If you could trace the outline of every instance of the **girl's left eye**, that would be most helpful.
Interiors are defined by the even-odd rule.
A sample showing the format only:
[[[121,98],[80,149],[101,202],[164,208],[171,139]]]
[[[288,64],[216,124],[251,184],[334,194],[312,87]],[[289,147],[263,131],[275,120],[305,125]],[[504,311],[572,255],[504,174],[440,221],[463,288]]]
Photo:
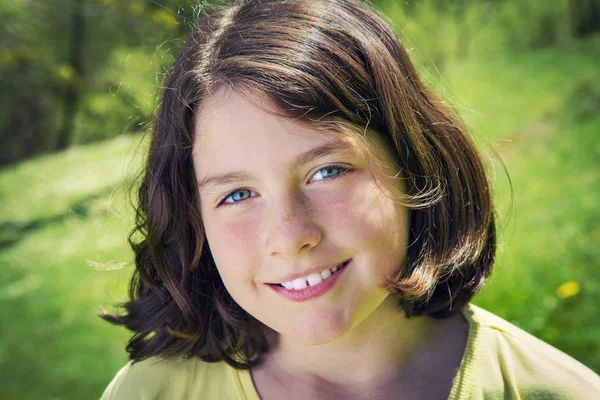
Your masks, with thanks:
[[[327,179],[333,179],[337,178],[351,170],[351,168],[341,166],[337,165],[331,165],[320,169],[311,177],[310,181],[319,181]]]

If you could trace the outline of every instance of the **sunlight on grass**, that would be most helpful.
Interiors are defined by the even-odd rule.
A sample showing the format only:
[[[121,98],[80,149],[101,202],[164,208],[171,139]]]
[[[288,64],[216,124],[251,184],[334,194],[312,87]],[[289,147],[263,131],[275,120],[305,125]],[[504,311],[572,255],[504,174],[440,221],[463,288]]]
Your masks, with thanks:
[[[91,196],[113,190],[137,171],[137,167],[141,153],[136,151],[140,137],[121,136],[113,140],[92,146],[73,147],[61,154],[41,157],[10,167],[0,170],[0,197],[2,204],[0,211],[0,221],[21,221],[53,216],[59,213],[68,212],[70,206]]]

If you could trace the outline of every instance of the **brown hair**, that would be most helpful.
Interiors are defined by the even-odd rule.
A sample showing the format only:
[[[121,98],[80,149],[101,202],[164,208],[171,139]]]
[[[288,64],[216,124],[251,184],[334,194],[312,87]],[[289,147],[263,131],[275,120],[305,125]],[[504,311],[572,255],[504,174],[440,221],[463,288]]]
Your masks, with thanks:
[[[410,208],[410,235],[406,262],[397,279],[387,282],[388,289],[408,317],[423,315],[441,318],[461,309],[482,287],[493,266],[495,250],[494,212],[487,175],[479,154],[460,123],[422,84],[407,54],[387,23],[361,2],[350,0],[292,0],[284,1],[252,0],[214,10],[199,21],[171,67],[154,125],[143,179],[139,187],[136,226],[129,238],[135,254],[136,269],[130,285],[130,300],[122,305],[126,314],[119,316],[104,314],[103,318],[135,332],[126,348],[135,362],[151,356],[197,356],[207,361],[224,360],[236,368],[248,368],[260,362],[268,347],[259,323],[231,299],[219,276],[204,235],[192,158],[194,115],[203,98],[225,85],[241,93],[251,91],[265,94],[283,115],[331,130],[344,130],[348,125],[363,133],[373,130],[383,137],[393,154],[406,188],[400,199]]]

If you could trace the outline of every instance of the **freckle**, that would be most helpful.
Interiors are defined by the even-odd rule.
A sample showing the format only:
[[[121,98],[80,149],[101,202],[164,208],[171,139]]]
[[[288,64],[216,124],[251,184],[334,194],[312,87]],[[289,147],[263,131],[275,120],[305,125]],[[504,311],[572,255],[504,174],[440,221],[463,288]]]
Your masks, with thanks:
[[[239,248],[246,247],[255,240],[260,231],[259,222],[259,218],[255,217],[245,217],[233,220],[225,224],[222,231],[230,247]]]
[[[228,224],[226,228],[228,236],[236,240],[236,241],[242,239],[245,234],[247,233],[246,230],[243,225],[241,225],[237,223],[232,223],[234,224]]]

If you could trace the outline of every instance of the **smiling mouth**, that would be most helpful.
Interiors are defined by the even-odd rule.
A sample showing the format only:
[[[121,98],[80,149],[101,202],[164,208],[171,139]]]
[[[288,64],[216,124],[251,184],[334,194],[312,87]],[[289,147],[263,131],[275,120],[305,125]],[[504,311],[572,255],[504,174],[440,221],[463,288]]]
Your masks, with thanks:
[[[352,259],[349,259],[331,268],[324,269],[323,271],[310,274],[308,276],[299,278],[289,281],[271,285],[275,286],[284,287],[285,289],[298,291],[311,287],[316,286],[329,279],[349,263]]]

